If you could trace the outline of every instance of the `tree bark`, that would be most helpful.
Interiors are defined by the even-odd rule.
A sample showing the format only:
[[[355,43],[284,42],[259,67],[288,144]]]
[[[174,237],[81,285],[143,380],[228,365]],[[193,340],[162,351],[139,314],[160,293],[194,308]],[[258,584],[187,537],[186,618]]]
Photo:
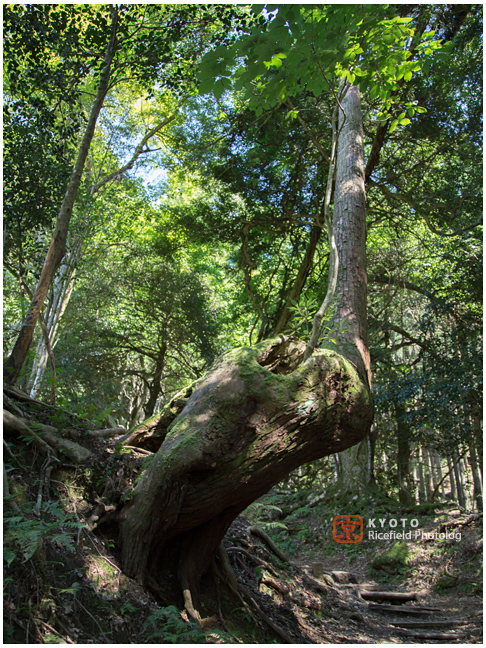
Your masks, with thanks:
[[[10,356],[4,366],[4,378],[8,383],[13,384],[17,381],[32,342],[35,327],[46,298],[53,275],[65,255],[67,236],[75,200],[79,189],[84,168],[100,111],[109,88],[114,55],[116,50],[116,41],[118,18],[118,11],[111,5],[112,19],[110,38],[105,54],[96,96],[94,101],[69,184],[58,215],[55,228],[44,263],[39,280],[33,295],[32,301],[23,323],[22,328]]]
[[[466,508],[466,502],[463,484],[462,466],[459,458],[456,451],[452,458],[457,494],[457,500],[460,507],[465,510]]]
[[[450,484],[451,491],[450,493],[450,497],[454,502],[456,499],[456,491],[453,465],[452,461],[450,457],[447,457],[448,473]]]
[[[75,251],[68,256],[70,257],[67,263],[63,263],[51,289],[51,296],[49,305],[45,317],[45,321],[47,332],[47,338],[44,332],[39,340],[29,382],[29,394],[34,399],[39,393],[44,378],[48,356],[49,358],[48,345],[53,350],[57,342],[56,336],[61,319],[69,301],[74,285],[74,281],[76,256]]]
[[[143,581],[148,573],[168,577],[175,561],[180,565],[179,583],[186,579],[194,590],[232,520],[253,501],[266,492],[299,465],[342,450],[360,441],[367,434],[373,414],[370,392],[351,363],[341,356],[329,350],[319,350],[306,362],[298,366],[306,347],[302,341],[281,337],[249,348],[245,347],[226,354],[197,386],[182,412],[175,420],[154,459],[124,510],[121,519],[122,556],[124,570],[131,576]]]
[[[471,443],[469,453],[471,467],[473,478],[474,498],[478,511],[483,511],[483,503],[482,482],[477,459],[477,455],[474,443]]]
[[[334,487],[336,493],[336,497],[340,498],[344,496],[350,501],[355,498],[360,498],[366,494],[371,485],[371,444],[369,435],[358,444],[349,448],[339,454],[340,475]]]
[[[410,506],[415,503],[413,497],[413,481],[410,464],[411,460],[411,450],[408,429],[404,422],[405,409],[396,401],[395,408],[397,431],[397,462],[398,472],[399,490],[398,494],[400,503],[406,506]]]
[[[422,504],[427,502],[427,496],[426,485],[424,477],[424,468],[422,458],[422,452],[421,448],[417,448],[417,479],[419,486],[419,503]]]
[[[366,219],[365,207],[366,203],[364,163],[363,129],[359,87],[350,86],[341,102],[344,112],[339,110],[339,134],[333,224],[339,259],[337,302],[334,324],[338,327],[337,336],[338,349],[348,358],[354,362],[363,379],[371,385],[371,371],[368,347],[367,320]]]

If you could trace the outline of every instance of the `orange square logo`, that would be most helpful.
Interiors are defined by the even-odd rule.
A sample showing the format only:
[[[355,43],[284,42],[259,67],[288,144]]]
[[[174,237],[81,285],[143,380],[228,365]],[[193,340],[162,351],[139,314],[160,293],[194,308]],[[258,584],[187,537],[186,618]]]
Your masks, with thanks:
[[[363,538],[363,518],[358,515],[336,515],[333,520],[333,537],[336,542],[341,543],[359,543]]]

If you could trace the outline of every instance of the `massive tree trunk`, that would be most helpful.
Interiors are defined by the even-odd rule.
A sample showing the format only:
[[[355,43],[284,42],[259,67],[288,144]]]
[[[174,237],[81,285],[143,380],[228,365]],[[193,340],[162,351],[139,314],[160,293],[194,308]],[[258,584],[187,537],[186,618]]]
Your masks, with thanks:
[[[339,329],[337,336],[339,350],[355,363],[364,381],[371,385],[370,357],[368,349],[367,314],[366,226],[366,205],[362,116],[359,89],[355,86],[350,86],[342,102],[345,113],[339,112],[339,126],[341,130],[339,135],[333,222],[334,233],[339,260],[336,313],[334,323]]]
[[[82,175],[99,115],[107,92],[109,88],[112,69],[112,64],[116,48],[116,39],[118,19],[118,11],[111,5],[112,19],[110,38],[106,50],[96,96],[93,103],[83,138],[79,148],[78,155],[57,219],[55,229],[45,259],[44,264],[29,309],[23,322],[21,330],[10,356],[4,366],[4,377],[7,382],[13,384],[17,381],[32,342],[34,331],[48,292],[52,277],[59,266],[66,252],[67,237],[75,200],[80,186]]]
[[[189,570],[192,589],[206,568],[231,521],[254,500],[266,492],[299,465],[342,450],[357,443],[366,435],[372,420],[373,409],[369,392],[352,363],[342,356],[329,350],[319,350],[305,363],[299,364],[305,349],[305,342],[292,338],[279,337],[254,346],[237,349],[225,355],[197,385],[182,412],[172,424],[150,466],[135,490],[122,515],[123,568],[129,575],[144,580],[147,573],[160,576],[171,571],[175,559],[182,571]]]
[[[367,494],[372,484],[371,445],[369,434],[359,444],[349,448],[338,455],[339,469],[339,476],[337,481],[332,487],[332,491],[337,499],[342,503],[343,499],[347,501],[356,501],[361,497]]]
[[[336,205],[336,235],[342,270],[338,284],[340,300],[336,321],[347,319],[348,327],[340,336],[341,353],[328,349],[317,349],[306,361],[302,361],[306,346],[304,341],[283,336],[231,351],[220,358],[206,376],[197,383],[187,401],[182,399],[161,416],[141,428],[141,436],[160,446],[152,461],[122,512],[120,522],[123,569],[127,574],[164,592],[165,599],[176,598],[182,592],[189,611],[201,577],[208,568],[230,523],[252,502],[302,464],[346,449],[360,442],[369,431],[373,416],[373,407],[369,387],[369,358],[366,345],[366,304],[363,143],[358,88],[350,88],[342,103],[347,116],[339,141],[338,183],[340,203]],[[130,438],[130,444],[138,444],[135,432]]]

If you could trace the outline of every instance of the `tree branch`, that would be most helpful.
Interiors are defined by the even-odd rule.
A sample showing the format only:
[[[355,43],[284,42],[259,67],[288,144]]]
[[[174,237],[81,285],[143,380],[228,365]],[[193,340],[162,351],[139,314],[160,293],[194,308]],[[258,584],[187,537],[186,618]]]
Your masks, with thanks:
[[[482,225],[483,223],[482,218],[458,230],[450,232],[441,231],[435,227],[425,211],[418,207],[412,197],[407,194],[393,192],[387,187],[384,184],[376,182],[370,178],[368,183],[372,186],[376,187],[388,198],[394,199],[406,203],[415,211],[422,216],[428,228],[435,234],[439,236],[451,237],[456,236]]]
[[[176,119],[177,114],[173,114],[162,122],[159,123],[153,128],[147,132],[141,141],[137,146],[131,158],[127,163],[98,182],[91,188],[90,193],[92,195],[99,191],[101,187],[120,175],[133,168],[136,161],[142,154],[150,152],[150,151],[144,149],[148,141],[161,130],[170,123]]]
[[[369,283],[376,283],[378,284],[395,286],[409,290],[414,291],[427,297],[431,300],[437,299],[435,295],[431,292],[419,286],[408,281],[395,279],[383,276],[375,275],[369,277],[368,280]]]

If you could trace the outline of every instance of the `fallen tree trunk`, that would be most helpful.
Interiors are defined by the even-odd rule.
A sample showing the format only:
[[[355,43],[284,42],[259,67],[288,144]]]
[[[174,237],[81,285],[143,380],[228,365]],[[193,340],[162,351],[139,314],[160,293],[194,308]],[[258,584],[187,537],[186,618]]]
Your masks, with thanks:
[[[32,439],[33,443],[43,455],[48,455],[48,451],[52,448],[61,451],[68,457],[78,463],[82,463],[87,461],[92,457],[92,453],[86,448],[76,443],[60,437],[56,428],[35,422],[37,433],[33,431],[25,421],[4,410],[3,417],[4,430],[10,433],[22,436],[27,439]]]
[[[229,525],[241,511],[299,465],[342,450],[360,441],[368,431],[373,417],[373,407],[369,390],[352,363],[333,351],[319,350],[301,365],[306,343],[295,338],[282,336],[251,347],[245,347],[228,352],[195,387],[183,410],[170,426],[162,444],[122,512],[120,520],[123,570],[129,575],[158,589],[162,586],[166,599],[169,586],[197,592],[200,577],[207,569]]]

